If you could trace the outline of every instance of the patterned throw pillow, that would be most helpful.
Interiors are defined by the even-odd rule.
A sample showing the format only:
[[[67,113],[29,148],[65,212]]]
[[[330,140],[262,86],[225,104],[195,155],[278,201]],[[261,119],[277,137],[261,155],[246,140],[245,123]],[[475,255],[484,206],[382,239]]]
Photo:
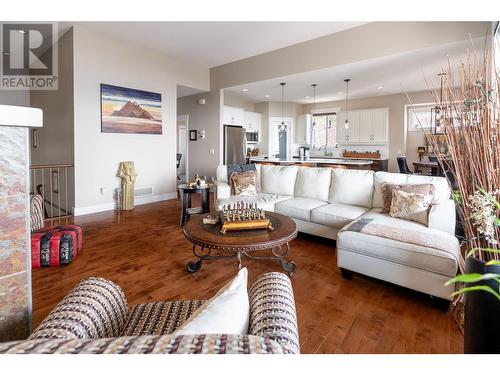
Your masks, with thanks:
[[[431,204],[434,204],[435,186],[432,184],[426,183],[428,184],[392,184],[386,183],[382,185],[382,193],[384,202],[383,213],[389,213],[390,211],[392,200],[393,195],[392,194],[394,190],[398,190],[403,191],[408,193],[412,193],[432,196],[432,200]]]
[[[418,222],[427,225],[428,223],[428,213],[431,206],[432,196],[414,193],[410,193],[399,190],[392,190],[392,199],[389,214],[392,217]]]
[[[234,195],[241,196],[253,196],[257,195],[257,171],[244,171],[246,172],[232,173],[230,177],[230,184],[234,192]]]

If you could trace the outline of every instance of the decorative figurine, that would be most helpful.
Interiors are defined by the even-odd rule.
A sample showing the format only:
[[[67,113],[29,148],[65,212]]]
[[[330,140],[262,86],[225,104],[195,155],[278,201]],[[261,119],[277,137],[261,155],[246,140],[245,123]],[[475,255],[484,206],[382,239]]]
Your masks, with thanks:
[[[135,202],[134,201],[134,196],[135,184],[137,175],[133,161],[125,161],[120,163],[118,171],[117,176],[121,178],[122,182],[122,203],[121,208],[124,210],[130,210],[134,209]]]

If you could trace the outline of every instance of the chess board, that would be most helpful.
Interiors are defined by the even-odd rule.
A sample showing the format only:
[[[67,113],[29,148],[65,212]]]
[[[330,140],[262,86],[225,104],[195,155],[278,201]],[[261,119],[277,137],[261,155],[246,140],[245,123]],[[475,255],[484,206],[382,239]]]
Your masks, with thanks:
[[[266,213],[262,209],[258,209],[255,203],[251,204],[242,202],[231,205],[224,205],[222,210],[220,211],[221,231],[223,233],[230,231],[264,229],[273,230],[272,224],[270,219],[266,217]]]

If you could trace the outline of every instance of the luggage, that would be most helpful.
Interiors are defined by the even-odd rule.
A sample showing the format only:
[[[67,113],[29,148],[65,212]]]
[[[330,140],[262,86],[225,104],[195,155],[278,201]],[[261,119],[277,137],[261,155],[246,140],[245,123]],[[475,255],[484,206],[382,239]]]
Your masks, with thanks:
[[[82,251],[83,245],[83,232],[81,227],[74,225],[67,225],[59,227],[47,227],[39,230],[32,234],[31,239],[31,251],[32,269],[44,267],[52,267],[69,264]]]

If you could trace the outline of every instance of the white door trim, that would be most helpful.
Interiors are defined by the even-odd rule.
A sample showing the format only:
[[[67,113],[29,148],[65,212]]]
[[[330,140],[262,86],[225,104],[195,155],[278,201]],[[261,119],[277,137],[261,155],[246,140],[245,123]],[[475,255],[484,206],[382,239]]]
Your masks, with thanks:
[[[177,118],[177,133],[180,126],[185,126],[183,125],[179,125],[179,122],[183,122],[185,123],[186,131],[186,143],[185,147],[186,151],[186,155],[184,155],[185,159],[185,168],[186,180],[190,179],[189,178],[189,117],[188,113],[183,115],[178,115]],[[177,182],[177,167],[176,169],[176,184]],[[177,141],[176,144],[177,146]]]

